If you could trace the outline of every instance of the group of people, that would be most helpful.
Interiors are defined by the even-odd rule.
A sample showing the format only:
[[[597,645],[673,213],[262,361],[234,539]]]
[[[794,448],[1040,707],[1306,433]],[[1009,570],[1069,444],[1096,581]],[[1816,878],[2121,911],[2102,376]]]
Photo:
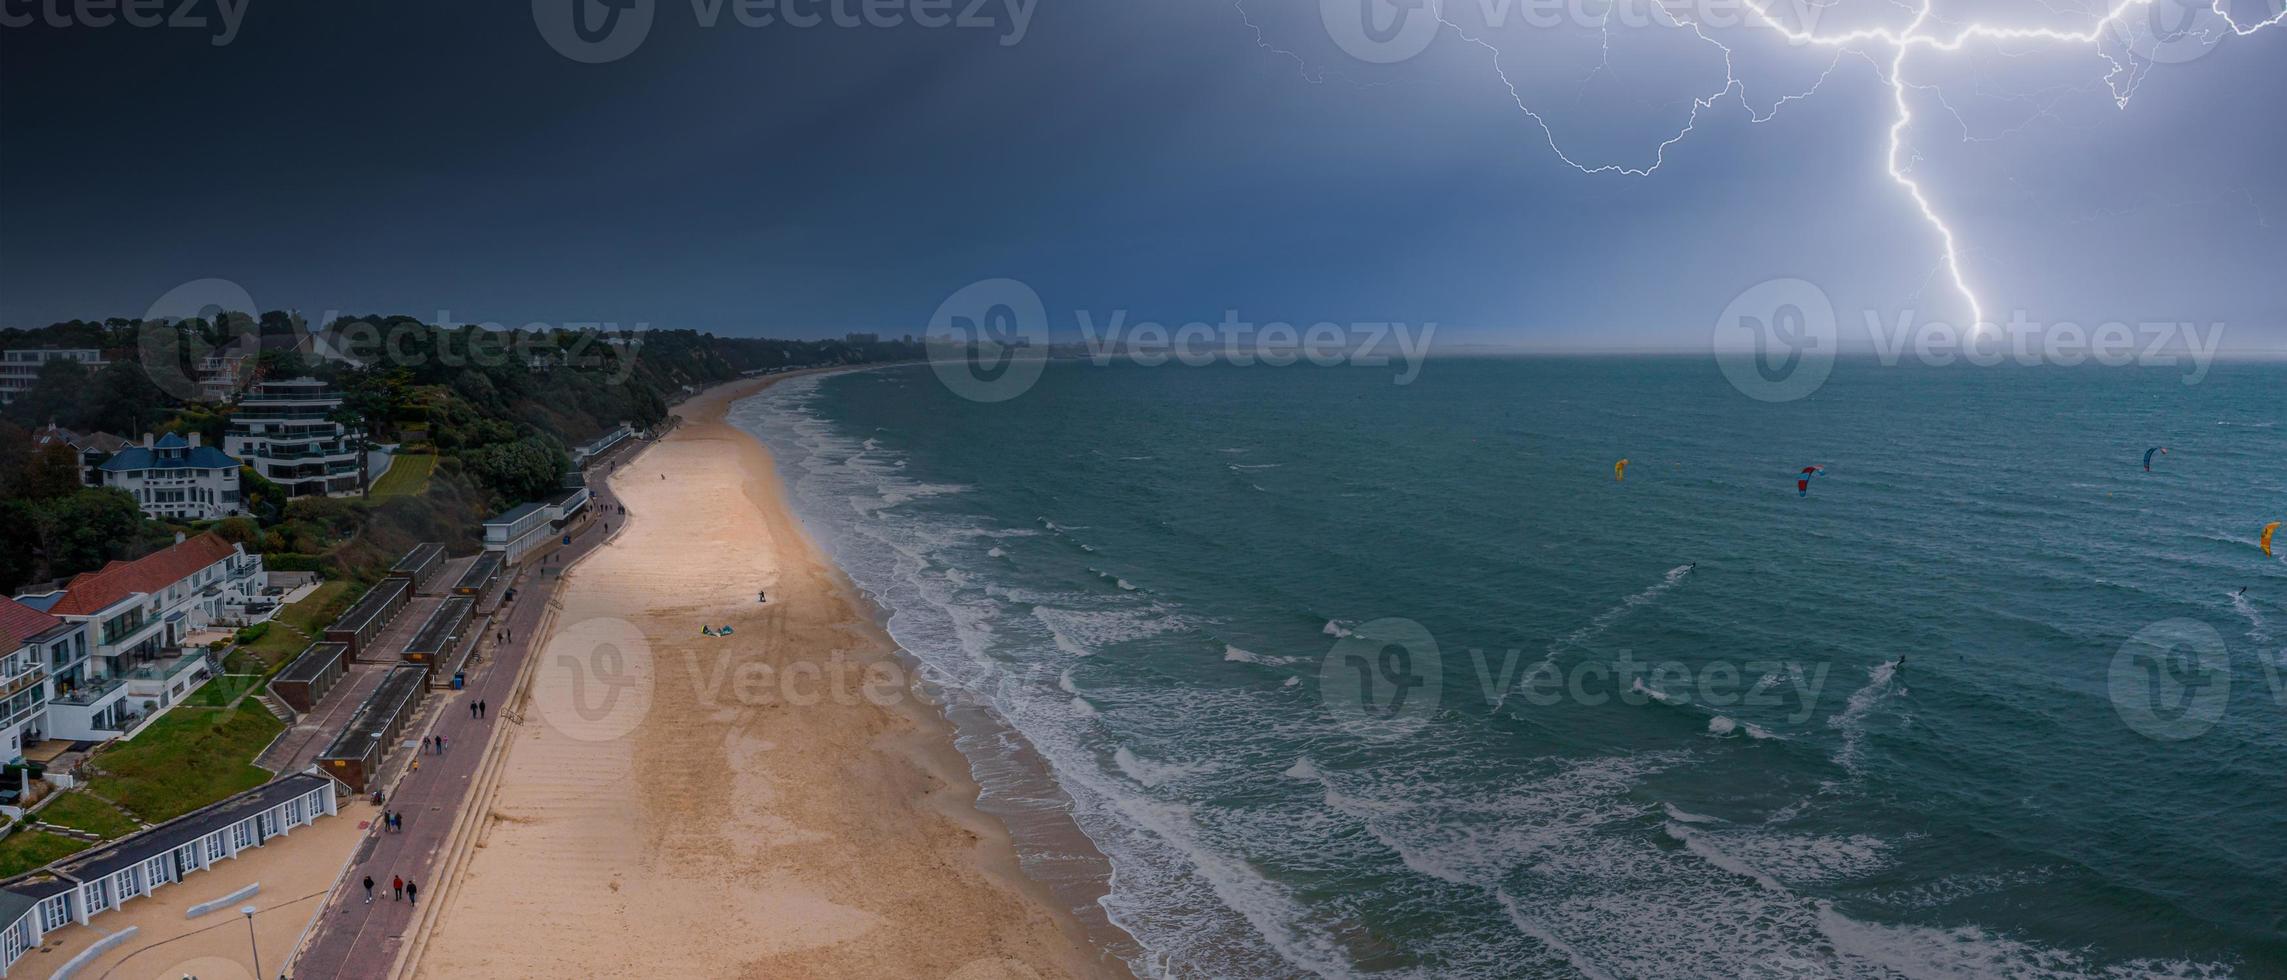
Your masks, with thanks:
[[[391,881],[392,899],[406,901],[417,907],[418,887],[416,883],[407,881],[401,876],[393,876]],[[365,875],[362,882],[365,893],[365,904],[373,902],[376,883],[372,875]]]

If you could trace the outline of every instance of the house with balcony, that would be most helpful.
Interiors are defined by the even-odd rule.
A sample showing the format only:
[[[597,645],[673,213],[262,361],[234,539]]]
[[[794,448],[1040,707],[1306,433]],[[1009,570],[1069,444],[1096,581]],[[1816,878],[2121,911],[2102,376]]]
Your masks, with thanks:
[[[37,429],[32,433],[33,443],[36,449],[44,450],[52,446],[66,446],[80,457],[82,481],[89,486],[102,486],[98,466],[112,455],[133,445],[129,440],[103,432],[80,433],[58,426],[52,422],[43,428]]]
[[[241,398],[224,436],[223,454],[241,460],[292,496],[352,493],[358,491],[360,449],[345,427],[330,418],[343,402],[341,395],[314,378],[263,381]]]
[[[254,356],[238,347],[225,347],[202,358],[197,366],[197,373],[200,399],[208,402],[227,403],[236,399],[245,388],[254,368]]]
[[[0,597],[0,759],[12,763],[22,763],[24,748],[45,738],[47,731],[47,713],[53,690],[50,678],[54,668],[75,666],[90,653],[86,624],[70,622],[11,599]]]
[[[16,597],[18,602],[65,622],[82,624],[88,632],[87,655],[61,664],[51,655],[49,671],[52,684],[47,731],[51,738],[100,739],[121,736],[153,714],[172,706],[214,668],[205,649],[183,647],[184,637],[204,627],[241,622],[260,599],[266,579],[260,557],[211,533],[194,536],[140,559],[113,562],[98,571],[78,575],[60,592]]]
[[[98,469],[103,485],[121,489],[135,497],[143,512],[157,519],[180,521],[213,520],[243,512],[238,461],[212,447],[200,445],[200,434],[193,432],[187,438],[174,432],[158,438],[146,433],[141,444],[112,454]]]
[[[8,404],[18,394],[32,387],[36,382],[42,368],[51,361],[60,360],[78,361],[91,373],[107,366],[100,350],[71,348],[28,348],[0,351],[0,404]]]

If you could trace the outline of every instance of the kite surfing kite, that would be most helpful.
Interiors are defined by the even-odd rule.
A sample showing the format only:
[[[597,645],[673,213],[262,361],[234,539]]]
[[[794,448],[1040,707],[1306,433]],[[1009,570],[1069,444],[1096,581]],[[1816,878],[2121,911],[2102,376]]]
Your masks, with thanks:
[[[2281,527],[2282,522],[2275,521],[2263,527],[2259,540],[2259,545],[2264,554],[2268,556],[2272,555],[2272,542],[2275,532]]]
[[[2166,455],[2169,450],[2165,447],[2153,447],[2148,449],[2144,455],[2144,460],[2143,467],[2146,472],[2150,472],[2152,460],[2155,454]]]
[[[1798,480],[1798,496],[1807,497],[1808,486],[1812,477],[1823,473],[1823,467],[1813,465],[1804,467]]]
[[[1614,477],[1616,482],[1624,479],[1625,470],[1629,463],[1629,459],[1623,458],[1614,463]]]

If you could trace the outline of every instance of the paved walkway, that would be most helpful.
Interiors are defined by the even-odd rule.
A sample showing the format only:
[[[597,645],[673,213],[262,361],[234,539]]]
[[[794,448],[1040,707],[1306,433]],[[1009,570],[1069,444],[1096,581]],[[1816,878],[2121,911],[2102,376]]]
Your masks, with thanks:
[[[463,806],[495,726],[510,723],[497,716],[511,700],[511,690],[559,581],[562,569],[602,545],[605,525],[618,529],[624,522],[605,512],[618,504],[600,478],[595,485],[591,517],[574,532],[571,546],[554,545],[522,565],[516,575],[517,598],[503,607],[479,648],[480,663],[471,668],[466,690],[434,692],[421,717],[405,734],[415,749],[397,748],[386,765],[399,774],[386,796],[385,808],[402,814],[403,832],[371,835],[346,870],[345,883],[337,885],[293,968],[295,977],[386,979],[415,914],[409,902],[379,900],[365,905],[359,881],[368,874],[377,881],[377,894],[387,895],[391,878],[401,876],[432,897],[431,872]],[[418,771],[403,771],[422,737],[442,733],[447,739],[447,753],[422,755]],[[488,702],[487,719],[471,719],[468,705],[480,699]],[[607,459],[624,460],[648,443],[638,442]],[[600,460],[589,472],[606,474],[611,463]],[[500,630],[508,631],[508,643],[496,641]]]

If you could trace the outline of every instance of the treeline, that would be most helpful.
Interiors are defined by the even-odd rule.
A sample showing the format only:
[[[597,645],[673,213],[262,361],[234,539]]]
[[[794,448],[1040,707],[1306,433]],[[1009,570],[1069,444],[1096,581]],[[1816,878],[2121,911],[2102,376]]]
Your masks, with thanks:
[[[419,540],[446,540],[459,549],[475,546],[484,516],[558,490],[574,448],[626,421],[643,430],[667,422],[681,393],[758,370],[905,360],[923,355],[910,340],[797,341],[722,337],[691,331],[508,330],[427,324],[410,317],[344,317],[314,330],[289,312],[156,322],[122,319],[68,322],[32,330],[0,329],[0,349],[71,347],[101,349],[108,364],[96,371],[62,359],[44,365],[33,385],[0,410],[0,571],[0,592],[145,553],[185,529],[142,518],[127,494],[77,485],[78,455],[60,447],[35,452],[32,433],[52,423],[83,435],[101,431],[135,442],[143,432],[196,432],[219,447],[236,406],[202,400],[196,382],[208,355],[245,356],[250,381],[308,376],[329,382],[345,399],[335,418],[366,444],[399,444],[402,452],[435,453],[437,464],[421,494],[386,498],[289,497],[250,468],[240,470],[248,517],[214,522],[214,530],[273,556],[272,565],[362,573]]]

